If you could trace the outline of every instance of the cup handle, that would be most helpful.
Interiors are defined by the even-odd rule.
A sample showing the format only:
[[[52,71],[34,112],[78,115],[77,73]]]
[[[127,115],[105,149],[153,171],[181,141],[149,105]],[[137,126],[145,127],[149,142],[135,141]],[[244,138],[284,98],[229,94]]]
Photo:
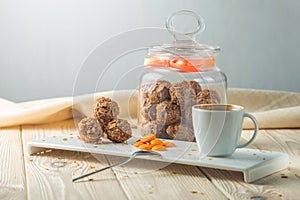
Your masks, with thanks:
[[[242,148],[247,146],[251,143],[252,143],[255,138],[257,134],[259,129],[258,127],[258,123],[255,117],[252,115],[248,113],[244,113],[244,116],[242,117],[247,117],[251,119],[253,122],[255,126],[255,129],[253,135],[249,141],[243,144],[239,144],[238,143],[237,148]]]

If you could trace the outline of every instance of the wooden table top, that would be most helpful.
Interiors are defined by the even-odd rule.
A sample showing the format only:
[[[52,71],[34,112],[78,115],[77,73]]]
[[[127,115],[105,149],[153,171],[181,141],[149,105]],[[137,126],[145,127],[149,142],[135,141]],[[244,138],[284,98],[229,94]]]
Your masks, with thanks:
[[[300,129],[260,130],[257,138],[249,148],[285,152],[289,154],[290,160],[288,169],[281,171],[250,184],[243,181],[242,173],[176,164],[171,164],[159,169],[146,172],[133,172],[127,165],[100,173],[76,183],[71,182],[71,179],[79,175],[107,166],[108,160],[106,156],[100,156],[96,159],[90,153],[72,152],[57,150],[38,156],[30,156],[27,152],[27,142],[47,136],[67,134],[74,130],[73,120],[48,125],[20,126],[0,129],[0,199],[107,199],[215,199],[299,199],[300,195]],[[251,134],[243,134],[243,141],[249,138]],[[62,164],[58,168],[57,163]]]

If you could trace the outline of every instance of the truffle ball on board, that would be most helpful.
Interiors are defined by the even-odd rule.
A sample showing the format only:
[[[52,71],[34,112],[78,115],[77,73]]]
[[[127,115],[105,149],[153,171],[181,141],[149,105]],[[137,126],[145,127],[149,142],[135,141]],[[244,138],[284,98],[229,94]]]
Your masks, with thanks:
[[[96,99],[96,102],[94,106],[94,117],[96,117],[100,123],[104,125],[105,126],[111,121],[117,118],[117,116],[119,113],[119,107],[117,103],[109,98],[103,97],[101,97]]]
[[[80,138],[82,140],[85,142],[91,143],[98,144],[102,142],[102,138],[104,134],[102,127],[99,123],[97,119],[93,117],[86,117],[80,121],[78,125]]]
[[[130,125],[127,120],[119,119],[111,121],[107,124],[106,129],[107,138],[112,141],[118,143],[124,142],[129,139],[132,135],[132,131]]]

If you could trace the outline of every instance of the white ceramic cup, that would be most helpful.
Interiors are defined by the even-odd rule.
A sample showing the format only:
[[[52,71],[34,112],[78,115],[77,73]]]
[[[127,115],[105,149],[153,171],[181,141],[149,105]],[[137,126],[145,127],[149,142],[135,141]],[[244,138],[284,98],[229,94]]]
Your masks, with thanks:
[[[254,116],[250,114],[245,112],[242,106],[227,104],[223,105],[217,104],[202,104],[198,105],[194,105],[192,109],[193,125],[196,141],[200,152],[202,156],[228,156],[232,155],[237,148],[241,148],[245,147],[251,143],[257,135],[258,131],[258,125],[257,121]],[[243,117],[248,117],[254,122],[255,128],[253,135],[249,141],[243,144],[239,144],[239,140],[242,132]]]

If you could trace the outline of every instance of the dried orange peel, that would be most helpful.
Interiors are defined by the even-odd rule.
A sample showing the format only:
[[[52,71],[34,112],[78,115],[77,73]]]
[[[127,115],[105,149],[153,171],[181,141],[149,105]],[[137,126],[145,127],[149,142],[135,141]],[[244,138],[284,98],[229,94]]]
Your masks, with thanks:
[[[172,147],[176,146],[173,142],[165,141],[162,140],[157,138],[156,137],[154,134],[150,134],[152,135],[148,135],[144,137],[143,137],[139,140],[134,143],[133,146],[138,148],[142,150],[146,150],[161,151],[165,150],[168,147]]]

